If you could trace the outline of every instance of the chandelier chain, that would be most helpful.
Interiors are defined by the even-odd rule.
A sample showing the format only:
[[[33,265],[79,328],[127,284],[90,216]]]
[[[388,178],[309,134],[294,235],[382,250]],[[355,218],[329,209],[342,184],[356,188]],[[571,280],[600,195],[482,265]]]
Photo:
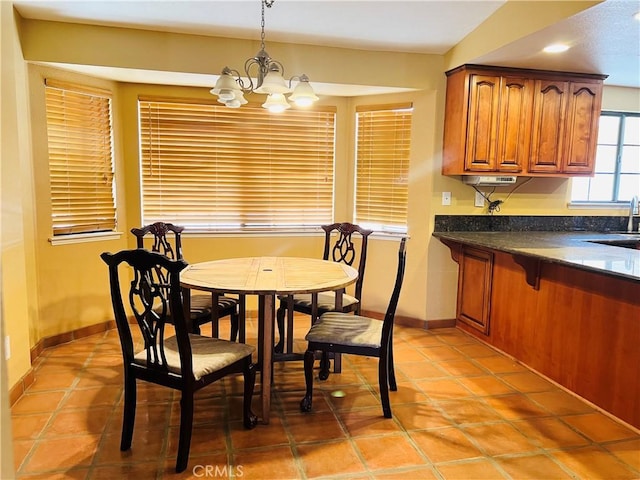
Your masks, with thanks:
[[[261,50],[265,50],[265,6],[270,9],[275,1],[276,0],[262,0],[261,17]]]

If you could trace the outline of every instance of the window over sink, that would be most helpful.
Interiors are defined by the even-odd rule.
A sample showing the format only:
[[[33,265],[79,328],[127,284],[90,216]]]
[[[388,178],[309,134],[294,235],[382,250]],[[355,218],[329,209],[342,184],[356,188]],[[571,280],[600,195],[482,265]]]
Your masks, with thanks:
[[[594,177],[581,177],[572,179],[571,204],[616,203],[628,203],[634,195],[640,195],[640,113],[618,112],[602,112],[599,123],[599,130],[596,155],[595,173]]]

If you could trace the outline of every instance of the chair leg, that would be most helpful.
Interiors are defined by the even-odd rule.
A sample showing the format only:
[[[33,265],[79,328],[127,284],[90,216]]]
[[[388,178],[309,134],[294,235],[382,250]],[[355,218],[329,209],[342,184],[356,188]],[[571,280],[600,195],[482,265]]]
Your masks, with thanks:
[[[313,368],[314,360],[315,356],[313,350],[307,350],[304,355],[304,370],[306,386],[306,392],[305,397],[301,400],[300,405],[300,410],[303,412],[310,412],[312,407],[313,385]]]
[[[200,324],[199,326],[195,320],[196,319],[192,319],[192,333],[198,335],[202,334],[201,333]]]
[[[239,315],[236,313],[230,316],[230,322],[231,326],[230,333],[230,341],[234,342],[237,340],[239,328]]]
[[[246,296],[243,294],[239,295],[238,315],[239,343],[246,343]]]
[[[319,379],[324,381],[328,379],[330,372],[330,367],[329,352],[323,351],[321,355],[320,366]]]
[[[176,473],[180,473],[186,469],[188,462],[193,424],[193,420],[194,400],[192,391],[188,392],[183,391],[180,403],[181,412],[178,451],[176,465]]]
[[[379,359],[378,371],[380,392],[383,414],[385,418],[392,418],[389,395],[388,375],[389,367],[388,362],[389,360],[387,355],[383,353]]]
[[[136,378],[132,375],[125,373],[124,390],[124,404],[123,421],[120,450],[125,451],[131,449],[133,431],[134,427],[136,410]]]
[[[252,398],[255,384],[256,374],[256,369],[255,365],[251,363],[249,358],[243,372],[244,384],[243,409],[243,424],[246,429],[251,429],[255,427],[258,420],[256,415],[252,412],[251,407]]]
[[[282,302],[276,312],[276,321],[278,330],[279,338],[278,343],[274,347],[275,353],[283,353],[284,349],[285,335],[284,336],[285,326],[284,324],[285,320],[286,309]]]
[[[396,381],[394,364],[393,351],[393,344],[391,336],[389,341],[388,356],[388,375],[390,390],[393,391],[397,391],[397,385]]]
[[[340,353],[334,353],[334,365],[333,372],[336,373],[341,373],[342,359],[342,354]]]

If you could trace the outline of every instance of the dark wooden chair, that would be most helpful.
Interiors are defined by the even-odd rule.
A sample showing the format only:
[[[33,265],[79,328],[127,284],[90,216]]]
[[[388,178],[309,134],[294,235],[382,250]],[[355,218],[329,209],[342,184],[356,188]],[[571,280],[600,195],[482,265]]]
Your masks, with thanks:
[[[252,362],[253,346],[197,335],[190,332],[184,315],[179,275],[188,264],[182,260],[172,260],[162,254],[142,249],[120,251],[116,254],[104,253],[100,256],[109,267],[109,273],[112,302],[124,360],[124,414],[120,449],[125,451],[131,448],[136,409],[136,382],[142,380],[181,391],[179,441],[176,468],[177,473],[185,470],[188,462],[191,439],[194,408],[194,392],[230,374],[241,373],[244,377],[244,398],[243,419],[245,428],[253,428],[258,420],[251,410],[251,402],[255,381],[255,367]],[[133,271],[133,278],[126,292],[121,291],[120,276],[128,265]],[[131,328],[139,328],[143,342],[142,346],[134,344]],[[129,323],[125,307],[126,303],[133,314],[135,323]],[[169,309],[172,313],[173,329],[167,322]]]
[[[194,333],[200,334],[200,326],[212,321],[212,337],[219,337],[219,319],[230,316],[231,329],[230,340],[235,341],[239,338],[240,343],[245,343],[246,339],[245,326],[245,317],[246,311],[244,295],[237,298],[224,295],[206,294],[197,294],[191,293],[190,302],[191,321]],[[153,238],[151,250],[162,254],[174,260],[184,260],[182,249],[181,237],[184,227],[169,223],[157,222],[140,228],[134,228],[130,230],[136,238],[138,248],[144,248],[144,237]],[[212,305],[217,298],[217,313],[214,320]],[[173,242],[169,239],[173,235]]]
[[[392,416],[389,398],[389,389],[397,391],[393,360],[393,329],[395,314],[403,281],[406,258],[405,246],[406,238],[402,238],[398,253],[398,264],[395,284],[385,316],[383,321],[358,315],[351,315],[340,312],[326,312],[312,326],[305,338],[308,342],[308,347],[304,357],[304,366],[306,386],[306,393],[300,404],[301,411],[308,412],[312,409],[313,384],[313,367],[316,351],[351,354],[379,358],[378,373],[381,400],[384,417],[391,418]]]
[[[368,237],[373,231],[361,227],[357,225],[345,222],[321,226],[325,233],[323,259],[344,263],[352,267],[358,258],[358,278],[355,284],[354,295],[343,294],[342,313],[352,313],[359,314],[361,309],[361,300],[367,255]],[[317,302],[314,306],[312,294],[306,294],[282,297],[276,315],[279,336],[279,340],[274,349],[277,354],[285,352],[285,339],[287,343],[286,352],[293,359],[301,357],[293,353],[293,312],[297,312],[310,315],[312,324],[324,313],[335,310],[335,298],[336,292],[326,292],[317,294]],[[340,360],[338,355],[335,359],[334,371],[340,372]],[[361,238],[359,251],[354,241],[357,237]],[[287,317],[287,325],[285,334],[285,317]],[[323,364],[328,360],[325,356]],[[325,373],[328,377],[328,367]]]

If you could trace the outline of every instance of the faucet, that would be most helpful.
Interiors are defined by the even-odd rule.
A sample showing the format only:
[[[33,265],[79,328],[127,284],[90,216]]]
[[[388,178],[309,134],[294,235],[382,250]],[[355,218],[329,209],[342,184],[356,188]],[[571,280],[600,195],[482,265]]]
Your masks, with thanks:
[[[638,214],[639,202],[638,196],[633,196],[630,202],[629,208],[629,212],[627,230],[629,232],[633,232],[633,219],[634,215]],[[639,227],[639,232],[640,230],[640,225]]]

